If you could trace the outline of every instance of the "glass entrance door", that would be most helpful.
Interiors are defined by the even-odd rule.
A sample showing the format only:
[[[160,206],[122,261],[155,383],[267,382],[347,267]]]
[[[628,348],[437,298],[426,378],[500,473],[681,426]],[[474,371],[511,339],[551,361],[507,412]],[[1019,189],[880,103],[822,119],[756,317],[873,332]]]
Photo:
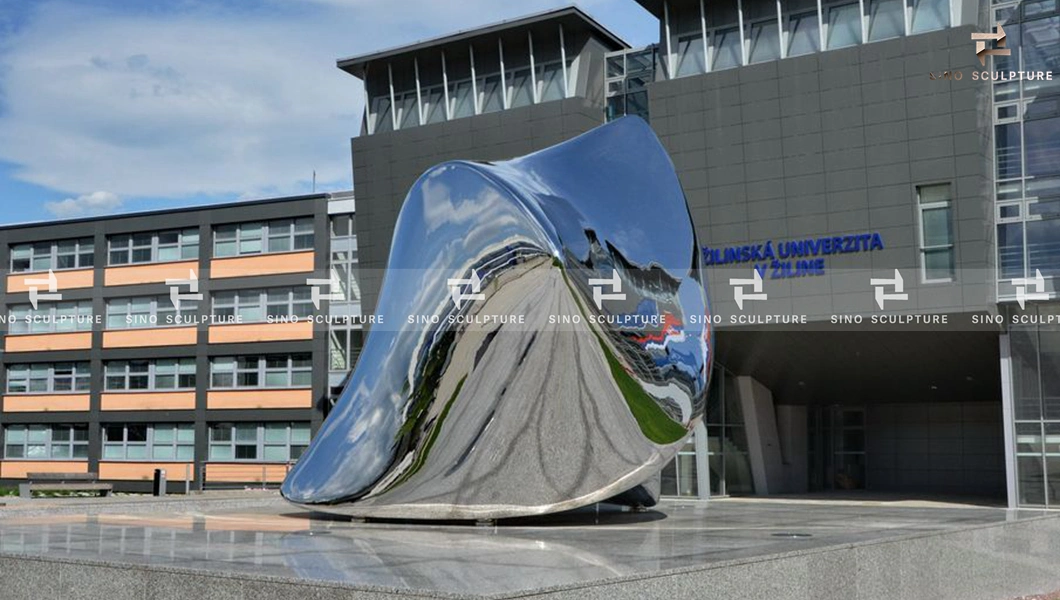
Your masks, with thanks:
[[[865,412],[863,407],[850,407],[834,405],[813,407],[808,410],[808,474],[809,478],[808,487],[810,491],[851,490],[865,489],[866,460],[865,451]]]

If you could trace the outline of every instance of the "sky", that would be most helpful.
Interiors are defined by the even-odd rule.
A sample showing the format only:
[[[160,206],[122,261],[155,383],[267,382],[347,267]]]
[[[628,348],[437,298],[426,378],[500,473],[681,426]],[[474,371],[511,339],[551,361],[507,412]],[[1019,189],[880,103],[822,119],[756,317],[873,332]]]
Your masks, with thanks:
[[[364,100],[360,81],[336,68],[335,60],[569,4],[571,0],[404,0],[9,0],[0,0],[0,224],[159,209],[311,192],[314,170],[319,192],[353,187],[349,139],[358,133]],[[657,35],[657,22],[633,0],[584,0],[575,3],[633,46],[651,43]]]

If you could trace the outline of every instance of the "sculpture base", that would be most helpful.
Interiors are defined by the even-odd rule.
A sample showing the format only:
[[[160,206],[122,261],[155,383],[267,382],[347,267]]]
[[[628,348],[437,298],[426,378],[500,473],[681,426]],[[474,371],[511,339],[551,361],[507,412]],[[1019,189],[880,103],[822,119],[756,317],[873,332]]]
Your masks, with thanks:
[[[200,600],[207,597],[264,598],[386,599],[411,595],[421,598],[685,598],[809,599],[814,598],[1006,598],[1059,589],[1060,514],[909,502],[864,502],[728,499],[705,502],[662,501],[654,511],[634,512],[604,505],[550,516],[502,520],[494,527],[360,523],[319,514],[294,512],[283,502],[202,506],[193,496],[185,511],[172,496],[157,513],[150,513],[150,502],[76,502],[102,514],[76,514],[58,502],[38,500],[0,510],[0,569],[4,583],[0,598],[56,597],[121,599],[151,597]]]

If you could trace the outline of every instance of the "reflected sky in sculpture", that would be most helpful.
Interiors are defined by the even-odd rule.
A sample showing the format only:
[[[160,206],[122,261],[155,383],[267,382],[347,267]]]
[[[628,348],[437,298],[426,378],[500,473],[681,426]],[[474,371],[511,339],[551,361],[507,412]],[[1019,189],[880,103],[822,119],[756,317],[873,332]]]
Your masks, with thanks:
[[[711,358],[708,308],[693,226],[673,166],[651,129],[639,118],[625,118],[533,155],[498,163],[449,162],[428,170],[410,190],[398,219],[387,272],[376,311],[383,325],[374,325],[347,387],[313,442],[284,483],[283,494],[289,501],[351,515],[405,518],[492,518],[553,512],[604,500],[653,480],[703,414]],[[484,299],[454,305],[446,280],[473,275],[481,277]],[[609,279],[617,271],[626,299],[605,300],[601,310],[595,305],[589,279]],[[488,315],[524,315],[523,323],[489,323]],[[646,325],[620,316],[657,313],[661,322]],[[449,316],[478,317],[483,323],[449,324]],[[437,325],[410,321],[410,317],[437,317]]]

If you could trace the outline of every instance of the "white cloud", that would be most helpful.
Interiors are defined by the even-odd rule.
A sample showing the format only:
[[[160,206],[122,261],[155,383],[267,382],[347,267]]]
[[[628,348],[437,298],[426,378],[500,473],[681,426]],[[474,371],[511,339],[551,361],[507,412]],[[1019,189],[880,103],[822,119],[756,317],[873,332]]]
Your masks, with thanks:
[[[68,198],[58,202],[45,202],[45,209],[55,216],[62,218],[104,214],[116,211],[122,206],[122,199],[111,192],[103,191],[97,191],[92,193],[79,196],[75,198]]]
[[[306,0],[300,4],[279,0],[240,12],[190,0],[178,11],[134,11],[126,13],[59,0],[40,3],[15,35],[0,41],[0,160],[16,164],[15,178],[74,195],[104,189],[124,197],[182,197],[199,194],[248,196],[305,192],[315,169],[320,189],[336,189],[351,184],[349,138],[359,133],[363,98],[359,81],[335,68],[336,59],[563,4],[566,0],[529,0],[516,6],[491,0],[466,0],[460,3],[414,0],[397,10],[389,0]],[[630,0],[591,0],[607,3]]]

